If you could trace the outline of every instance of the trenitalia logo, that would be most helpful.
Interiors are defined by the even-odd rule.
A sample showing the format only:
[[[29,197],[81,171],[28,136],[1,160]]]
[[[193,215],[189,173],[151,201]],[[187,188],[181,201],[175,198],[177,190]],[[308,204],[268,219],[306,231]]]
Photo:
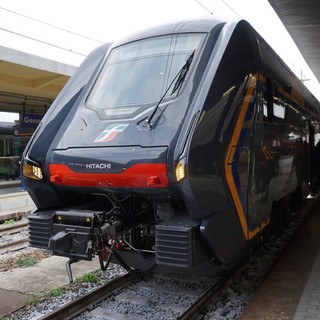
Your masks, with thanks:
[[[95,144],[97,142],[106,142],[110,141],[115,138],[115,136],[119,133],[123,131],[127,128],[129,124],[112,124],[114,125],[110,125],[94,140]]]

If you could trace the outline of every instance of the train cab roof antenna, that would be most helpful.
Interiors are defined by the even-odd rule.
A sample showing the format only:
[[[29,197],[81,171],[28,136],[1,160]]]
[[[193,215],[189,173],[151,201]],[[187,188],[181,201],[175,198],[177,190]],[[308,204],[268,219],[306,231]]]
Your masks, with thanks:
[[[172,85],[174,84],[174,86],[171,93],[172,96],[175,92],[180,90],[183,83],[185,79],[193,59],[194,58],[195,50],[193,50],[193,51],[186,61],[182,68],[179,71],[173,79],[164,93],[159,100],[153,111],[149,117],[146,120],[147,124],[151,129],[152,125],[151,121],[159,108],[160,105],[163,100],[166,96]]]

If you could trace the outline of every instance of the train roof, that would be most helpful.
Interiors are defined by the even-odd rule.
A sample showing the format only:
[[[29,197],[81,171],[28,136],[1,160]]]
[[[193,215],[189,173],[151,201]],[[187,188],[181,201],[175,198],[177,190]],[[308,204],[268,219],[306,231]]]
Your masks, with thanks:
[[[13,126],[16,124],[13,122],[8,122],[0,121],[0,134],[13,134]]]
[[[122,44],[141,39],[175,33],[201,32],[209,32],[218,25],[223,25],[228,22],[217,19],[211,18],[200,18],[198,19],[182,20],[161,25],[142,30],[132,34],[114,43],[114,46],[118,46]]]

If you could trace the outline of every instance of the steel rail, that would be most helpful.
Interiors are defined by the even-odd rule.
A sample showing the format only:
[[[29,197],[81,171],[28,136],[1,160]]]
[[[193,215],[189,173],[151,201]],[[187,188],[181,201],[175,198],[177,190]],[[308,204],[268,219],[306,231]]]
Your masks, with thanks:
[[[26,230],[27,230],[28,223],[26,222],[18,225],[11,224],[13,225],[8,224],[8,225],[1,226],[0,231],[0,236],[3,235],[9,234],[16,233]]]
[[[15,246],[19,244],[25,243],[29,241],[29,239],[28,238],[25,238],[15,241],[2,244],[0,244],[0,249],[2,249]]]
[[[201,295],[197,301],[189,307],[178,317],[177,316],[177,320],[188,320],[199,319],[199,315],[200,316],[202,311],[204,311],[209,303],[212,304],[214,296],[223,288],[230,279],[231,275],[233,275],[239,269],[235,269],[233,270],[227,271],[218,281],[214,283],[212,287],[208,289],[205,293]]]
[[[116,278],[101,286],[89,292],[85,295],[77,299],[66,304],[52,312],[40,318],[39,320],[66,320],[71,319],[83,312],[87,309],[89,305],[94,303],[98,303],[107,298],[110,297],[115,290],[121,289],[131,284],[139,276],[131,272],[124,275],[118,278]]]

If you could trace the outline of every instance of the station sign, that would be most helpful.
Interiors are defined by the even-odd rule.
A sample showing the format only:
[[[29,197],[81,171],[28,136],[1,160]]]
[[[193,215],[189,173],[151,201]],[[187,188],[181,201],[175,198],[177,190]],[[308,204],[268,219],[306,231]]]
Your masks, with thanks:
[[[20,121],[20,127],[36,128],[42,119],[43,117],[43,115],[36,114],[32,114],[20,113],[19,119]]]

